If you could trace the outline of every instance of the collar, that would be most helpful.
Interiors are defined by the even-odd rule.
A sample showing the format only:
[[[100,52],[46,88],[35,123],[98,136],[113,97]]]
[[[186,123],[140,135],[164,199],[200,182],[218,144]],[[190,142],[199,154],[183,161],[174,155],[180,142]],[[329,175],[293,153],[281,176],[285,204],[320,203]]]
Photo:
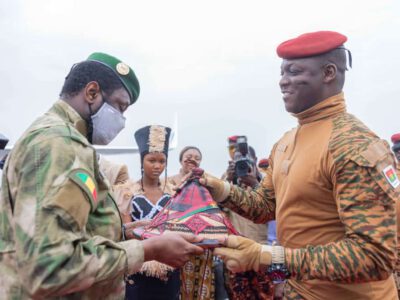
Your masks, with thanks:
[[[61,117],[61,119],[70,124],[80,133],[84,136],[87,137],[87,122],[80,116],[76,110],[65,101],[60,99],[53,106],[50,110],[51,111],[55,113]]]
[[[300,125],[301,125],[329,118],[338,114],[342,113],[346,111],[346,106],[343,92],[330,97],[326,99],[306,110],[297,114],[291,114],[297,118]]]

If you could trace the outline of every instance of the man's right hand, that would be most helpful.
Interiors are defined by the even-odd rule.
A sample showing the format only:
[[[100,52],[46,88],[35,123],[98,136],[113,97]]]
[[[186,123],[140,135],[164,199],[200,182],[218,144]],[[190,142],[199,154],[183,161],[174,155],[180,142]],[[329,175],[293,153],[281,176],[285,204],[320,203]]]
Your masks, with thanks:
[[[203,238],[195,235],[174,233],[166,233],[160,236],[147,239],[143,241],[144,255],[144,260],[146,261],[155,260],[175,268],[178,268],[184,265],[192,255],[198,255],[202,254],[204,250],[200,247],[192,244],[194,243],[201,242]]]
[[[200,183],[206,187],[207,187],[211,194],[213,198],[216,202],[221,202],[223,201],[229,196],[231,187],[229,182],[219,179],[209,174],[205,173],[204,173],[202,177],[199,180]]]

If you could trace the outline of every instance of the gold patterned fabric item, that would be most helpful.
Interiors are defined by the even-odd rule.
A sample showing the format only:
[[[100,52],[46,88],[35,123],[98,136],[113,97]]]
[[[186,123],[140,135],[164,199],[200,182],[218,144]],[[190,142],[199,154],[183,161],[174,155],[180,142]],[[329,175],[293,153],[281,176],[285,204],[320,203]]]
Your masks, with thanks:
[[[194,256],[185,264],[181,270],[180,274],[181,284],[181,299],[189,300],[204,299],[215,299],[215,278],[212,266],[213,266],[213,259],[212,250],[206,249],[203,255],[198,256]]]

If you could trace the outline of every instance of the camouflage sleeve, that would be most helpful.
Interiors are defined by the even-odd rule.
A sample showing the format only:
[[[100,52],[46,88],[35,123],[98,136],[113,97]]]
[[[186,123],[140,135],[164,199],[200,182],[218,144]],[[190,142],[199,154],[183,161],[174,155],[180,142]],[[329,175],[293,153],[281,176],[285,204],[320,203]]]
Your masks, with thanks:
[[[46,298],[52,296],[59,296],[86,289],[97,282],[109,280],[121,276],[126,272],[130,273],[139,269],[143,260],[143,249],[141,243],[137,241],[129,241],[117,243],[100,236],[90,236],[86,231],[86,226],[93,206],[85,191],[69,178],[68,173],[76,168],[86,169],[91,176],[90,167],[92,157],[87,158],[81,154],[87,152],[87,148],[68,139],[60,138],[54,138],[31,146],[20,159],[20,168],[13,190],[15,207],[14,216],[16,235],[16,254],[19,275],[23,284],[32,297]]]
[[[400,227],[400,199],[397,199],[396,202],[397,225],[397,257],[396,264],[395,268],[394,273],[396,284],[397,289],[400,297]],[[398,170],[397,175],[398,177],[400,172]]]
[[[397,257],[395,271],[394,273],[395,277],[396,285],[398,292],[400,298],[400,198],[399,198],[397,200],[396,198],[396,203],[397,223]],[[400,177],[400,166],[398,162],[395,163],[397,163],[396,168],[396,172],[398,177]]]
[[[324,245],[310,246],[300,249],[285,249],[285,256],[286,264],[293,278],[300,280],[320,279],[348,283],[361,282],[386,279],[392,273],[396,257],[396,220],[395,201],[399,196],[398,178],[392,178],[394,183],[393,187],[386,171],[392,169],[393,160],[388,151],[384,149],[383,156],[378,153],[362,153],[365,155],[357,155],[346,161],[341,168],[335,171],[334,192],[338,208],[339,216],[345,228],[345,239]]]
[[[240,215],[256,223],[264,224],[268,221],[275,219],[275,194],[272,181],[272,176],[273,160],[270,156],[270,165],[261,183],[253,189],[249,189],[241,188],[235,185],[231,185],[231,191],[229,196],[225,201],[218,203],[228,208],[234,211]]]

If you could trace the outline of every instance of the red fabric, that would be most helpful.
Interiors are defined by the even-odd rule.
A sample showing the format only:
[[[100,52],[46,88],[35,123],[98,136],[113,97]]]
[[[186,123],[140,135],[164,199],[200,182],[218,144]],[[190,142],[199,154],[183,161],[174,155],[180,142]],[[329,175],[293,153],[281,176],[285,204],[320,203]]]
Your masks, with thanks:
[[[237,141],[238,136],[234,135],[236,136],[232,136],[228,137],[228,142],[231,143],[236,143]]]
[[[258,167],[263,168],[268,167],[269,165],[269,160],[267,158],[259,160],[258,165]]]
[[[396,143],[400,141],[400,133],[398,133],[393,135],[392,134],[391,139],[392,143]]]
[[[227,236],[229,234],[238,234],[227,217],[220,209],[217,204],[212,198],[208,190],[203,186],[199,184],[198,179],[200,175],[188,181],[180,191],[175,194],[165,206],[152,220],[148,226],[134,229],[134,232],[137,237],[144,239],[162,234],[167,231],[183,232],[188,233],[192,233],[196,235],[203,235],[208,237],[215,236],[215,238]],[[197,171],[202,169],[196,168],[193,172]]]
[[[306,33],[301,35],[296,38],[288,40],[280,44],[277,48],[277,53],[279,57],[286,59],[290,59],[306,57],[313,56],[325,53],[334,49],[342,45],[347,41],[347,37],[337,32],[329,31],[317,31],[319,32]]]

